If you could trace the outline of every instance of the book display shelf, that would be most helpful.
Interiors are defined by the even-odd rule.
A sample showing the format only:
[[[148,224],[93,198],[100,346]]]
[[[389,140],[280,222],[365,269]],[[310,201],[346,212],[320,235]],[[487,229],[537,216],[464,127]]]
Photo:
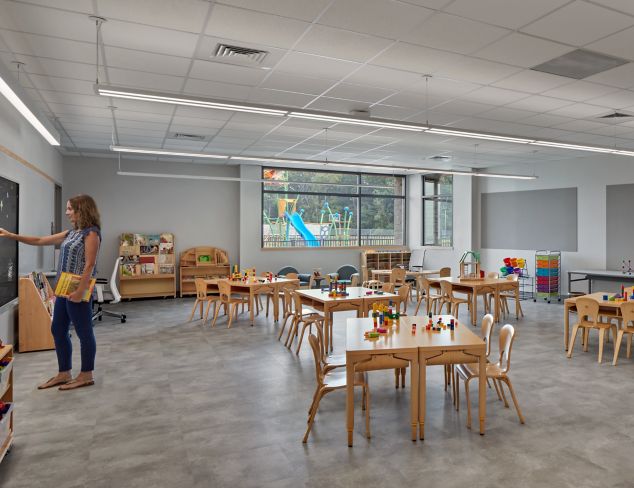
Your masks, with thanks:
[[[390,270],[399,267],[409,268],[409,264],[411,256],[411,252],[407,250],[383,251],[368,250],[361,253],[361,265],[366,267],[368,275],[371,276],[372,270]]]
[[[170,233],[151,234],[125,233],[121,235],[119,250],[119,255],[122,259],[120,271],[120,281],[119,290],[122,298],[169,297],[176,297],[176,284],[174,242],[174,235]]]
[[[180,293],[180,297],[196,294],[195,279],[199,277],[209,279],[220,277],[227,277],[230,273],[230,269],[228,253],[223,249],[207,246],[189,248],[180,254],[180,281],[179,285]]]
[[[13,349],[12,345],[2,345],[0,348],[0,463],[12,446],[14,436],[13,405]]]
[[[51,331],[51,325],[54,302],[54,293],[44,274],[34,272],[24,277],[20,277],[18,288],[19,305],[18,318],[18,346],[20,352],[25,352],[54,349],[54,343]]]

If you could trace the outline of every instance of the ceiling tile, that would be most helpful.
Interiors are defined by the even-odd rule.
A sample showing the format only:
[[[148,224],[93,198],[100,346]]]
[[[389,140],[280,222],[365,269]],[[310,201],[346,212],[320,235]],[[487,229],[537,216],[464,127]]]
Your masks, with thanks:
[[[286,92],[261,88],[254,88],[250,94],[248,100],[256,103],[270,105],[277,105],[293,107],[303,107],[309,104],[314,98],[314,96],[310,95]]]
[[[575,1],[521,29],[524,32],[549,39],[577,46],[583,46],[627,27],[634,25],[634,18],[626,16],[610,10],[579,0]]]
[[[313,25],[294,48],[297,51],[353,61],[364,62],[375,56],[384,49],[389,46],[392,41],[386,39],[330,27],[321,25]]]
[[[332,98],[325,97],[321,97],[314,100],[306,107],[312,110],[335,112],[342,114],[348,114],[354,110],[368,110],[368,103],[364,102]],[[323,123],[321,124],[327,125],[327,123]]]
[[[462,96],[461,98],[465,100],[494,105],[503,105],[517,101],[527,97],[526,93],[498,88],[491,86],[483,87]]]
[[[579,80],[544,92],[543,95],[575,101],[582,102],[616,91],[615,87],[597,84]]]
[[[240,7],[280,16],[294,18],[306,21],[312,21],[330,2],[330,0],[221,0],[217,3],[236,7]]]
[[[438,72],[440,70],[446,70],[453,66],[464,64],[467,58],[465,56],[425,47],[406,43],[399,42],[387,50],[371,62],[375,65],[426,74]]]
[[[524,110],[513,109],[505,107],[500,107],[485,112],[480,114],[479,116],[484,118],[502,121],[515,122],[529,117],[535,115],[535,113],[530,111]]]
[[[180,90],[183,84],[183,78],[179,77],[158,74],[139,71],[127,70],[115,68],[108,68],[108,72],[110,83],[117,85],[143,88],[155,91],[165,91],[176,92]]]
[[[435,111],[444,113],[457,114],[464,116],[468,116],[478,114],[495,108],[495,106],[487,104],[480,103],[464,100],[455,100],[441,105],[435,109]],[[430,116],[430,122],[436,123]]]
[[[252,88],[246,86],[193,79],[188,79],[184,88],[184,93],[214,98],[219,98],[239,101],[247,98]]]
[[[114,20],[109,20],[101,29],[104,45],[119,47],[167,55],[189,57],[193,55],[198,37],[197,35],[178,31]]]
[[[420,83],[423,79],[420,74],[383,67],[370,65],[363,66],[346,79],[348,82],[368,85],[379,86],[388,89],[399,90]]]
[[[425,8],[391,0],[336,0],[319,20],[320,24],[328,25],[340,28],[394,39],[398,39],[429,17],[433,11]]]
[[[62,10],[69,10],[86,14],[94,14],[92,3],[84,0],[28,0],[26,3],[34,4]]]
[[[241,85],[256,86],[263,81],[268,72],[265,70],[209,61],[194,60],[188,77],[228,83],[233,83]]]
[[[612,35],[586,46],[587,49],[630,60],[634,60],[634,54],[632,51],[631,47],[634,43],[634,27],[633,27]]]
[[[634,87],[634,63],[629,63],[618,67],[586,78],[585,81],[604,84],[621,88],[629,88]]]
[[[207,35],[231,39],[238,42],[251,42],[284,48],[291,48],[310,24],[301,21],[223,5],[216,5],[212,11],[212,15],[205,31]]]
[[[510,33],[511,31],[479,22],[450,15],[439,13],[432,16],[422,27],[411,32],[403,38],[404,41],[429,47],[465,54],[471,53]]]
[[[157,103],[146,101],[123,99],[112,99],[113,103],[118,109],[130,111],[143,112],[167,115],[171,115],[174,110],[174,106],[169,104]]]
[[[612,9],[619,10],[630,15],[634,15],[634,3],[631,2],[631,0],[592,0],[596,3]]]
[[[16,33],[14,32],[0,31],[3,38],[13,53],[63,60],[86,63],[95,65],[95,48],[94,43],[90,43],[66,40],[37,35]]]
[[[95,66],[89,64],[55,60],[47,58],[39,58],[19,55],[20,61],[24,61],[26,65],[24,68],[26,72],[35,74],[79,80],[90,81],[94,83],[95,79]]]
[[[572,118],[559,116],[546,113],[547,114],[539,114],[528,117],[522,120],[522,124],[528,124],[538,126],[546,127],[550,127],[572,121]]]
[[[291,92],[318,95],[329,89],[335,82],[334,80],[309,77],[286,73],[275,69],[263,82],[259,87]]]
[[[524,70],[524,71],[514,74],[506,78],[493,83],[493,86],[521,91],[529,93],[540,93],[555,87],[570,83],[570,79],[565,77],[540,72],[531,70]]]
[[[621,90],[607,94],[588,100],[588,103],[616,109],[621,109],[633,106],[634,104],[634,92],[627,90]]]
[[[597,106],[580,103],[577,103],[549,111],[549,113],[576,118],[589,118],[606,114],[606,108]]]
[[[99,14],[110,20],[115,19],[142,24],[191,32],[198,34],[202,29],[207,12],[210,7],[210,3],[203,0],[137,0],[133,1],[125,0],[97,0]]]
[[[553,126],[556,129],[581,132],[586,132],[595,129],[605,127],[605,124],[589,120],[576,120],[565,123]]]
[[[507,105],[509,108],[513,108],[525,110],[531,110],[539,112],[547,112],[567,105],[571,105],[570,101],[538,95],[534,95]]]
[[[170,56],[114,47],[105,47],[105,62],[107,66],[111,67],[142,71],[175,76],[185,76],[189,67],[190,59],[182,57]]]
[[[490,84],[507,77],[514,73],[520,71],[520,68],[473,58],[467,58],[461,63],[455,63],[450,66],[440,69],[436,72],[434,72],[434,76],[452,78],[461,81],[482,84]]]
[[[449,5],[444,11],[472,19],[512,29],[517,29],[541,17],[568,2],[570,0],[532,0],[528,2],[524,0],[479,0],[476,2],[472,0],[456,0]]]
[[[359,85],[345,83],[341,83],[328,91],[325,95],[332,98],[339,98],[359,101],[371,103],[376,103],[394,94],[394,91],[375,87]]]
[[[75,94],[56,91],[38,90],[43,99],[50,103],[73,105],[79,105],[89,107],[96,107],[103,108],[107,107],[108,103],[107,99],[104,98],[97,95],[89,95]]]
[[[515,32],[510,35],[474,53],[478,57],[507,64],[529,68],[550,60],[573,50],[571,47],[561,44],[541,39],[524,34]]]
[[[361,65],[350,61],[346,61],[295,52],[291,52],[279,63],[276,69],[290,73],[305,76],[314,76],[322,78],[330,78],[334,77],[338,79],[346,76]]]
[[[88,95],[94,95],[94,81],[73,80],[73,79],[45,76],[32,74],[28,77],[36,88],[42,90],[49,90]]]

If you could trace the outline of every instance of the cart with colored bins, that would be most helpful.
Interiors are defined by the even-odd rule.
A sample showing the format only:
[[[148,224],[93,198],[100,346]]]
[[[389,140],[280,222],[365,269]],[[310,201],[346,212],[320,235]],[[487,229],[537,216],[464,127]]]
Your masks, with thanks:
[[[534,303],[539,299],[545,300],[549,303],[556,298],[559,301],[561,301],[561,251],[537,250],[535,256],[535,288]]]

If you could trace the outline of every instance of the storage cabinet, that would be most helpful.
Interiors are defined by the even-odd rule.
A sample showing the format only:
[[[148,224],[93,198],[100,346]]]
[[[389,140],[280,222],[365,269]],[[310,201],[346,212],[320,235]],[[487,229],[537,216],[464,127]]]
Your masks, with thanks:
[[[195,282],[195,278],[199,277],[209,279],[220,277],[228,277],[230,273],[230,267],[228,253],[224,250],[219,248],[208,246],[200,246],[184,250],[180,256],[180,297],[196,294]]]
[[[538,299],[543,299],[550,303],[554,298],[561,302],[561,251],[549,251],[541,250],[536,252],[535,259],[535,291],[534,302]]]
[[[409,268],[409,264],[411,256],[411,252],[407,250],[385,251],[366,250],[361,252],[361,261],[362,269],[367,270],[368,277],[364,276],[363,279],[371,277],[372,270],[389,270],[398,267],[402,267]]]

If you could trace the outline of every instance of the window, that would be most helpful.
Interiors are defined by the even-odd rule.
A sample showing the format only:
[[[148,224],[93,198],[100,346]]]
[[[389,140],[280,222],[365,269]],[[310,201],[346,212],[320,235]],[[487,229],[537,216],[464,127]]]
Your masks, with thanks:
[[[291,247],[342,247],[404,245],[405,237],[405,178],[401,176],[341,172],[263,168],[262,199],[262,248]]]
[[[451,175],[430,174],[422,175],[423,191],[423,245],[430,246],[451,247],[453,243],[453,181]]]

